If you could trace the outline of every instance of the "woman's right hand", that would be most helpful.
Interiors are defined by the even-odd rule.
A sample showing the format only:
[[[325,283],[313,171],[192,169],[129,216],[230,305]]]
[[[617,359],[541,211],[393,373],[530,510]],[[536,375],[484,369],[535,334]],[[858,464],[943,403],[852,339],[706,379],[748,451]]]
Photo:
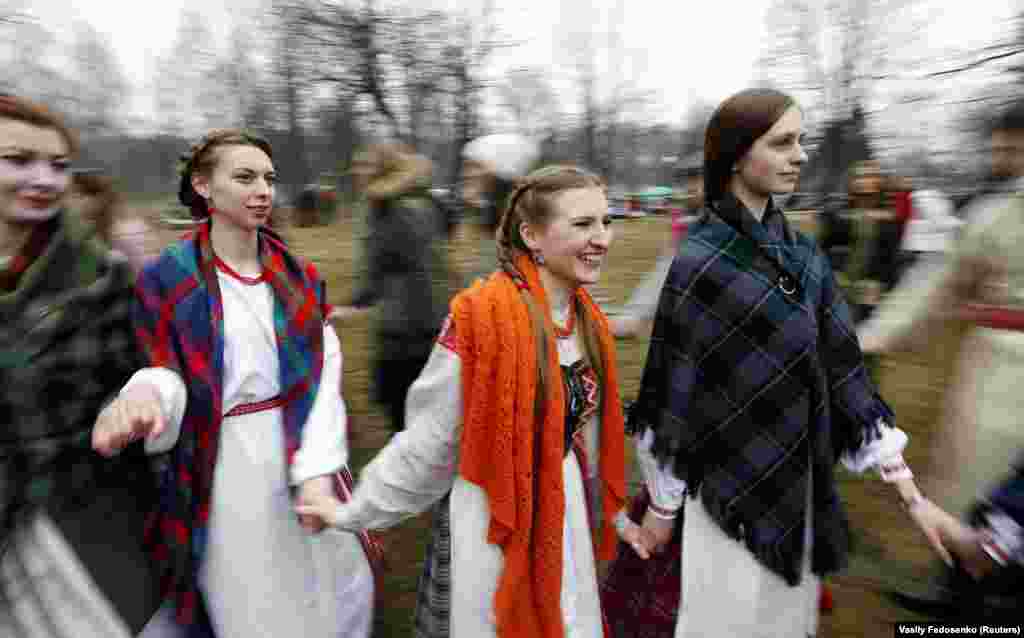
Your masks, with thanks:
[[[148,437],[156,437],[163,433],[166,427],[158,388],[148,383],[139,383],[131,386],[122,392],[116,399],[100,412],[93,429],[92,443],[93,449],[105,456],[110,457],[117,455],[132,442]]]

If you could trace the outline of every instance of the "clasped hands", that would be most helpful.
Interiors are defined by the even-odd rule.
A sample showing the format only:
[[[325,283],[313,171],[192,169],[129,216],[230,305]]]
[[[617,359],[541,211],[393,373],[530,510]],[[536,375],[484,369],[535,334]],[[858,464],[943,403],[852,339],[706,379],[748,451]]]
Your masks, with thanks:
[[[657,516],[649,509],[645,514],[640,526],[623,514],[624,523],[618,526],[618,533],[621,539],[630,546],[640,558],[646,560],[656,553],[660,553],[671,540],[675,524],[675,519],[664,519]]]
[[[93,429],[92,441],[93,449],[104,456],[113,457],[120,453],[131,443],[143,439],[153,439],[161,435],[166,429],[166,422],[161,405],[159,390],[154,386],[147,383],[137,383],[127,388],[100,412]],[[335,493],[332,475],[324,475],[305,480],[299,486],[295,497],[298,519],[303,528],[315,535],[332,523],[330,518],[341,504]]]

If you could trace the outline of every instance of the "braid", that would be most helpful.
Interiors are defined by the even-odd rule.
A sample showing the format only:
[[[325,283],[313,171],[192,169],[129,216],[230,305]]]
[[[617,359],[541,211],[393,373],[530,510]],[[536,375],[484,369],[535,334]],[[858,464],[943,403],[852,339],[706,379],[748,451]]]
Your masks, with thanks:
[[[516,244],[515,238],[518,234],[517,227],[522,220],[517,208],[518,202],[524,192],[533,185],[527,178],[519,182],[507,198],[506,207],[497,229],[496,238],[498,245],[498,258],[500,267],[518,284],[523,283],[523,277],[515,265],[514,260],[517,249],[521,250]]]

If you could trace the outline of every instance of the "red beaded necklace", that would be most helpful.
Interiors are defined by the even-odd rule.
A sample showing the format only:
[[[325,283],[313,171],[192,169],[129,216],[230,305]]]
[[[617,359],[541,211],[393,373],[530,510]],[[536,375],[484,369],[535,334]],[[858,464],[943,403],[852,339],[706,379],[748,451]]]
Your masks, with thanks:
[[[260,275],[254,277],[246,276],[239,274],[218,256],[214,255],[215,265],[226,274],[246,285],[257,285],[263,283],[266,279],[266,270],[261,271]]]
[[[560,339],[566,339],[572,336],[574,331],[575,316],[575,299],[571,298],[569,302],[568,315],[564,328],[552,321],[556,337]]]

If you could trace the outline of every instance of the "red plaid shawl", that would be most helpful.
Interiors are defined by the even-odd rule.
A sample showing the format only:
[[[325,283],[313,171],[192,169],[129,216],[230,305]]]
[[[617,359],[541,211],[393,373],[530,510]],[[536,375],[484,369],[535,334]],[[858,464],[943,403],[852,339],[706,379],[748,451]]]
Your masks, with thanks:
[[[178,443],[168,454],[161,472],[160,501],[147,531],[148,545],[162,572],[164,594],[176,605],[178,621],[189,626],[197,621],[197,578],[203,555],[222,416],[223,350],[223,312],[208,222],[165,251],[157,261],[142,271],[137,285],[135,311],[136,336],[151,365],[176,370],[186,382],[188,398]],[[303,428],[318,390],[323,363],[323,325],[326,312],[323,285],[313,265],[293,257],[274,233],[260,230],[260,257],[267,280],[275,291],[274,320],[280,364],[282,395],[290,399],[282,411],[288,465],[301,444]]]

